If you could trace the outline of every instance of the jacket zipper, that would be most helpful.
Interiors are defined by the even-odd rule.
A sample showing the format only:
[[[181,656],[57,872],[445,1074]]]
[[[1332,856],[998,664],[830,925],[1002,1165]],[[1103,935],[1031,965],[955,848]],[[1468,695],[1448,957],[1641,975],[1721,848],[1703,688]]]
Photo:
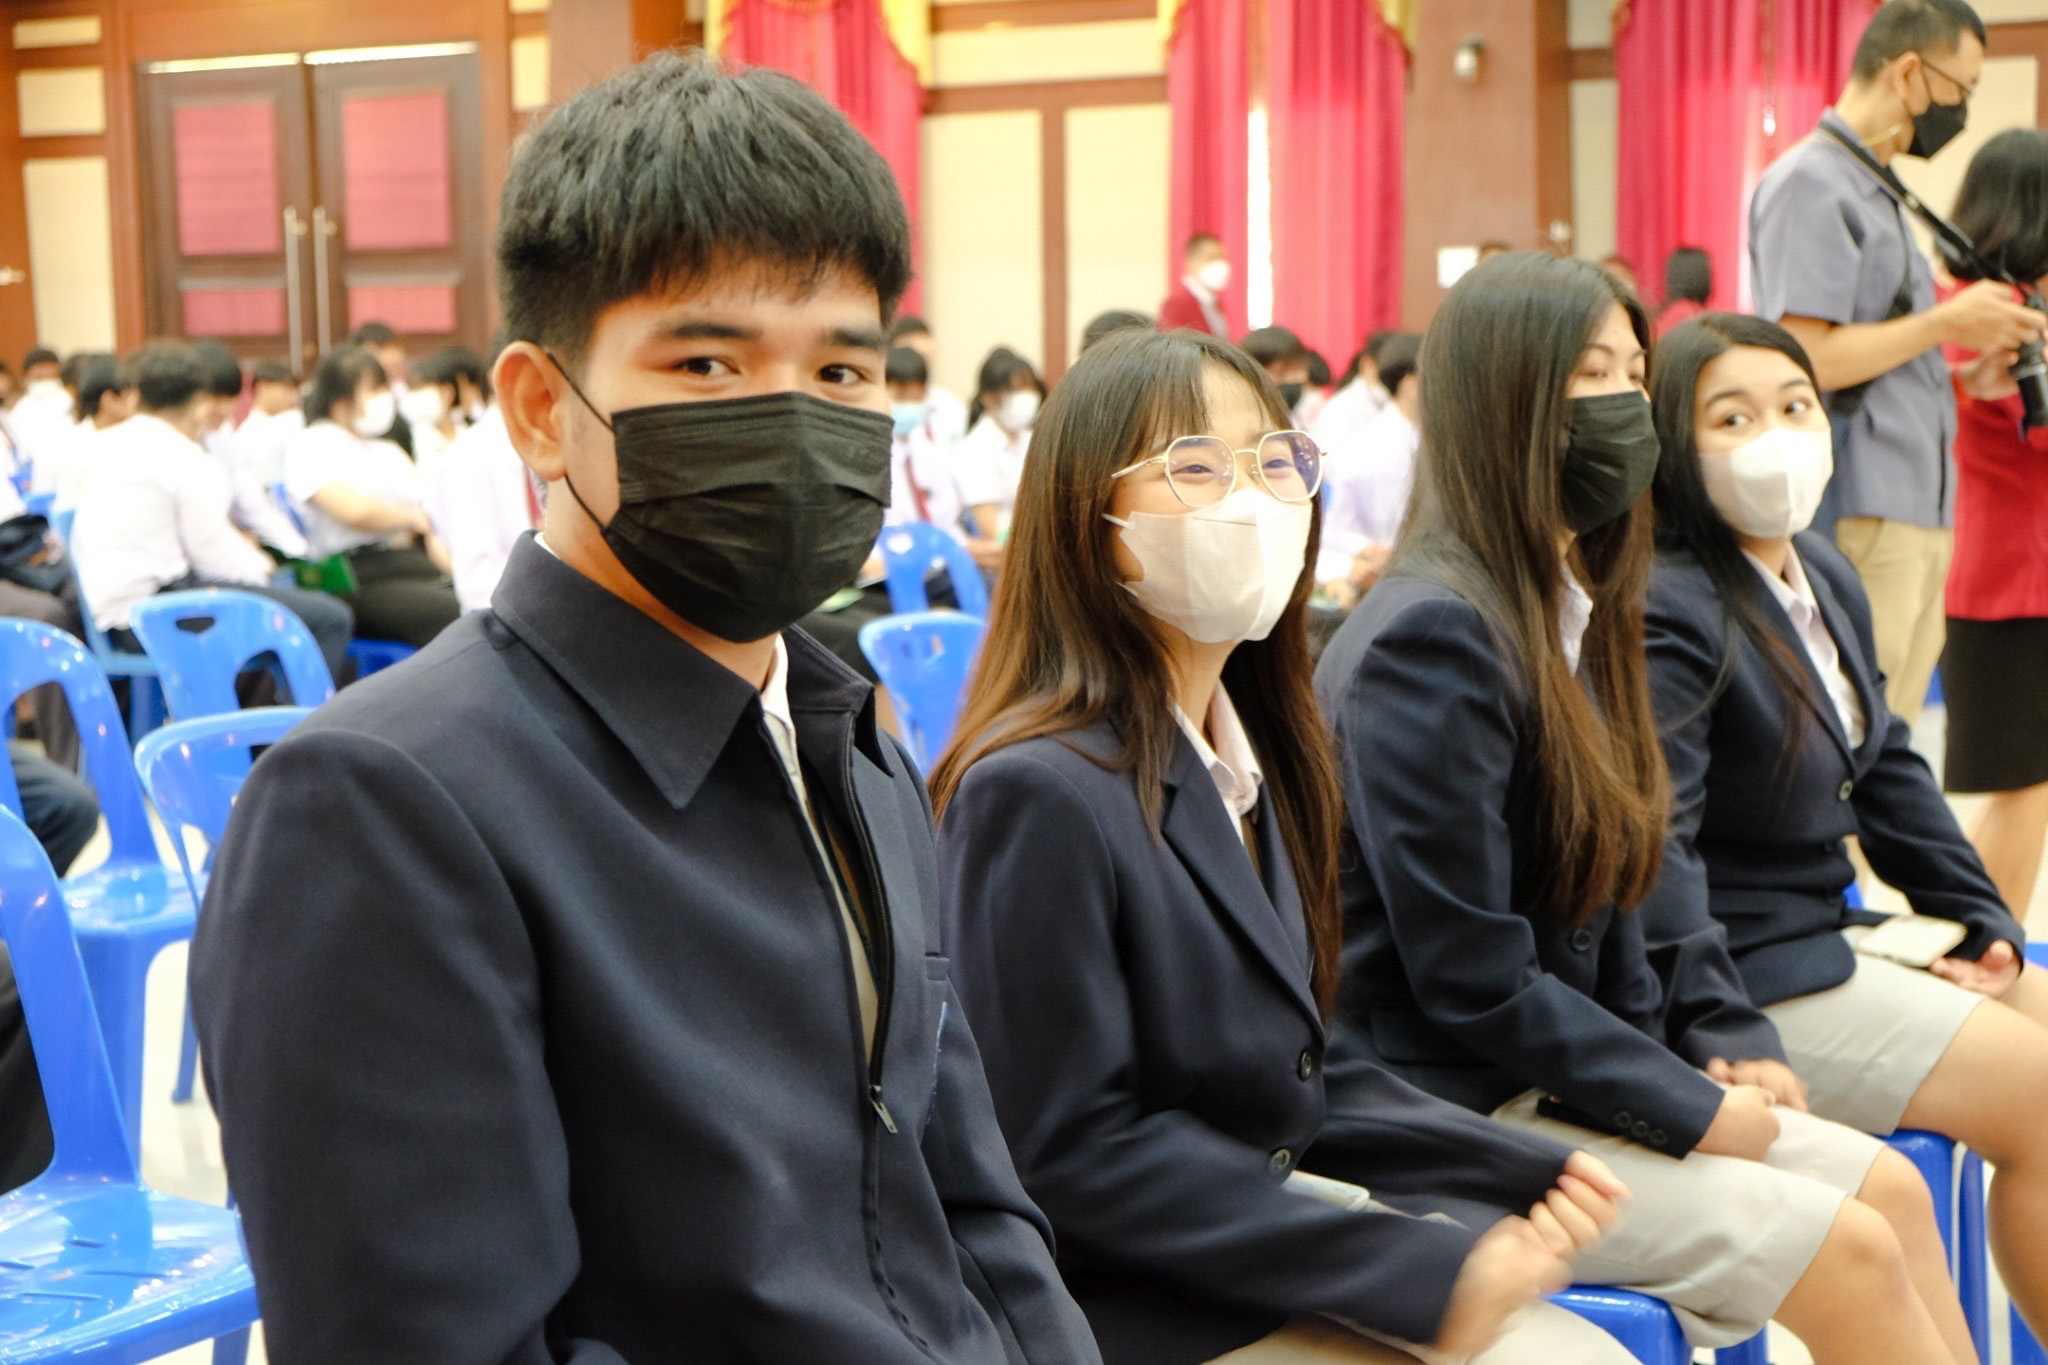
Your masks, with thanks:
[[[886,1102],[883,1085],[884,1064],[894,992],[893,927],[877,859],[874,852],[871,832],[856,794],[853,780],[854,722],[850,718],[846,732],[841,775],[844,793],[859,842],[875,907],[870,919],[870,939],[876,946],[874,968],[877,978],[877,1018],[868,1071],[867,1099],[887,1132],[893,1135],[900,1131]]]

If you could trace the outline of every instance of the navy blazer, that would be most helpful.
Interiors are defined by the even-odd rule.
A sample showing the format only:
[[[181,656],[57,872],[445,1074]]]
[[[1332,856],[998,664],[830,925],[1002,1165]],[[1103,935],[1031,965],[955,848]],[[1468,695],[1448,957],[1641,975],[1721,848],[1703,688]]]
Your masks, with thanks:
[[[1875,654],[1868,599],[1852,567],[1823,535],[1798,534],[1794,545],[1866,719],[1864,742],[1854,749],[1794,626],[1758,574],[1744,570],[1743,589],[1798,662],[1804,687],[1798,743],[1787,753],[1784,705],[1768,661],[1729,619],[1705,569],[1687,552],[1661,556],[1651,582],[1645,625],[1653,695],[1674,788],[1674,812],[1661,882],[1644,907],[1646,932],[1660,951],[1684,958],[1725,935],[1748,997],[1763,1005],[1831,988],[1852,976],[1855,956],[1837,931],[1884,917],[1846,906],[1844,892],[1856,876],[1842,841],[1855,834],[1875,874],[1904,893],[1917,913],[1963,922],[1971,932],[1953,955],[1974,960],[1999,938],[2023,947],[2024,932],[2000,899],[1925,762],[1911,747],[1909,726],[1888,710]]]
[[[1550,1097],[1549,1111],[1678,1156],[1693,1149],[1717,1113],[1723,1092],[1697,1069],[1713,1056],[1731,1055],[1717,1024],[1745,1033],[1757,1014],[1743,1002],[1736,1020],[1713,1019],[1667,1046],[1660,989],[1636,916],[1604,908],[1581,926],[1567,927],[1539,909],[1534,850],[1540,820],[1526,691],[1477,607],[1436,582],[1397,573],[1378,584],[1341,628],[1318,664],[1315,686],[1335,732],[1348,815],[1342,880],[1346,923],[1343,1023],[1331,1065],[1331,1105],[1342,1109],[1351,1071],[1381,1063],[1427,1091],[1485,1113],[1532,1087]]]
[[[1166,780],[1160,829],[1147,826],[1133,774],[1097,763],[1120,749],[1106,724],[1064,738],[1038,738],[995,751],[967,771],[938,828],[948,947],[1020,1175],[1056,1230],[1061,1265],[1111,1365],[1201,1362],[1260,1338],[1297,1313],[1335,1313],[1408,1340],[1433,1340],[1464,1255],[1503,1208],[1521,1213],[1556,1181],[1568,1150],[1490,1125],[1379,1073],[1356,1114],[1341,1124],[1325,1123],[1325,1033],[1312,999],[1304,910],[1268,799],[1262,797],[1253,822],[1256,868],[1194,747],[1181,737]],[[1282,1187],[1299,1165],[1359,1184],[1407,1212],[1453,1211],[1468,1227],[1388,1212],[1349,1213]]]
[[[767,731],[757,689],[527,540],[516,546],[490,612],[466,615],[411,661],[346,690],[256,763],[222,844],[192,954],[192,998],[274,1357],[304,1365],[640,1365],[644,1362],[1084,1362],[1098,1359],[1085,1321],[1057,1277],[1045,1224],[1018,1184],[941,954],[934,849],[923,792],[901,752],[875,728],[870,687],[801,633],[789,633],[789,699],[811,798],[836,830],[873,930],[880,1017],[870,1059],[835,885]]]

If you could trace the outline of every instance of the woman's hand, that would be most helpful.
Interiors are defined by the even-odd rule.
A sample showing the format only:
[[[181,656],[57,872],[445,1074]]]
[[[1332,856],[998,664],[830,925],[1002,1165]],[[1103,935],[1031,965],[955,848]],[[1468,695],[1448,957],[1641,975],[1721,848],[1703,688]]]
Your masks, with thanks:
[[[2019,978],[2022,965],[2017,951],[2009,941],[2001,940],[1993,943],[1976,962],[1955,958],[1943,958],[1930,965],[1928,970],[1933,974],[1971,991],[1995,999],[2002,998]]]
[[[1582,1151],[1572,1153],[1557,1184],[1541,1202],[1531,1207],[1529,1220],[1553,1254],[1569,1259],[1595,1246],[1620,1215],[1622,1205],[1630,1195],[1627,1188],[1600,1159]]]
[[[1475,1243],[1459,1272],[1433,1349],[1460,1358],[1489,1347],[1515,1312],[1542,1295],[1558,1292],[1571,1283],[1566,1260],[1554,1254],[1529,1221],[1511,1216],[1495,1224]]]
[[[1756,1085],[1733,1084],[1727,1091],[1715,1118],[1697,1146],[1697,1151],[1761,1161],[1780,1134],[1780,1122],[1771,1111],[1774,1101],[1770,1092]]]
[[[1725,1085],[1745,1085],[1759,1087],[1770,1093],[1775,1104],[1802,1112],[1808,1112],[1808,1092],[1804,1083],[1789,1066],[1774,1059],[1753,1059],[1731,1063],[1716,1057],[1707,1064],[1705,1071],[1710,1078]]]

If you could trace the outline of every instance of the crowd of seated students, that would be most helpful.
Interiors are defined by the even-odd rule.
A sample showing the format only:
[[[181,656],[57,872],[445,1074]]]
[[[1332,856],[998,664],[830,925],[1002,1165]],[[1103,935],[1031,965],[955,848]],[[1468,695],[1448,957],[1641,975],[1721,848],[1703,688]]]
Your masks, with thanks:
[[[492,368],[452,352],[409,369],[387,328],[321,358],[291,419],[290,374],[258,369],[254,410],[218,439],[242,373],[181,342],[78,366],[78,404],[59,421],[55,356],[25,365],[30,431],[72,430],[57,485],[79,488],[73,549],[92,613],[116,629],[143,595],[207,581],[293,603],[331,650],[353,631],[422,644],[421,657],[348,690],[258,762],[222,848],[193,952],[193,1003],[275,1356],[296,1361],[822,1360],[1277,1365],[1354,1362],[1623,1365],[1620,1344],[1545,1298],[1573,1281],[1665,1300],[1695,1347],[1732,1346],[1779,1320],[1825,1365],[1976,1365],[1927,1186],[1882,1137],[1905,1125],[1949,1134],[1992,1159],[1991,1251],[2023,1317],[2048,1327],[2048,999],[2024,957],[2025,934],[1885,700],[1863,587],[1812,521],[1833,465],[1810,357],[1777,324],[1713,311],[1689,261],[1660,326],[1615,261],[1489,250],[1419,335],[1374,333],[1338,377],[1285,326],[1227,336],[1228,259],[1200,235],[1162,315],[1104,313],[1057,384],[999,346],[961,398],[936,383],[928,324],[894,314],[910,278],[908,217],[880,157],[816,94],[778,74],[659,55],[566,102],[520,148],[497,243],[509,342]],[[855,639],[888,605],[880,556],[889,526],[936,526],[994,586],[952,746],[922,775],[889,737]],[[1879,955],[1878,916],[1852,906],[1851,839],[1918,914],[1956,929],[1919,963]],[[239,493],[281,485],[332,590],[284,586]]]

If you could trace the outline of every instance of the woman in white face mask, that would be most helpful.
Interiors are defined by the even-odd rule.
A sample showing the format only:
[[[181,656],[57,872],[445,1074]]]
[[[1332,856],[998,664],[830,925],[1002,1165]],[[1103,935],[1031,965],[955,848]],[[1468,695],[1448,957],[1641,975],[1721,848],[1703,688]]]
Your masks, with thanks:
[[[955,475],[970,530],[971,546],[983,568],[993,573],[1001,568],[1001,541],[1009,527],[1033,429],[1046,387],[1029,361],[1007,347],[998,347],[983,361],[968,430],[954,448]]]
[[[2016,1303],[2038,1333],[2048,1326],[2048,1244],[2038,1234],[2048,1203],[2048,992],[2035,971],[2022,972],[2024,939],[1899,719],[1888,711],[1872,642],[1870,606],[1854,572],[1827,537],[1807,530],[1831,471],[1829,428],[1807,357],[1789,333],[1755,318],[1710,313],[1673,331],[1659,346],[1654,403],[1663,452],[1654,490],[1661,551],[1644,621],[1653,699],[1674,789],[1674,813],[1659,884],[1643,909],[1646,936],[1667,962],[1719,953],[1724,938],[1738,978],[1725,983],[1772,1019],[1811,1112],[1873,1133],[1928,1128],[1965,1142],[1995,1164],[1991,1244]],[[1855,873],[1842,845],[1849,836],[1925,922],[1891,923],[1875,938],[1871,926],[1888,919],[1844,903]]]
[[[1355,1086],[1373,1097],[1342,1130],[1325,1120],[1323,1060],[1340,967],[1337,874],[1340,800],[1333,758],[1312,696],[1305,621],[1322,461],[1309,438],[1289,431],[1275,387],[1243,353],[1203,334],[1118,333],[1083,356],[1046,407],[1020,490],[1009,558],[954,746],[933,774],[947,949],[1020,1177],[1053,1226],[1064,1277],[1089,1316],[1108,1365],[1413,1361],[1391,1338],[1489,1362],[1625,1362],[1614,1340],[1535,1298],[1565,1281],[1567,1262],[1614,1218],[1621,1188],[1599,1163],[1423,1095],[1374,1067]],[[1443,1211],[1459,1223],[1402,1216]]]
[[[379,437],[391,428],[397,406],[382,367],[366,350],[349,346],[328,353],[315,368],[306,399],[307,427],[291,439],[284,456],[284,491],[305,522],[309,559],[344,561],[355,589],[337,594],[356,611],[356,637],[424,645],[460,612],[447,576],[448,556],[424,510],[421,472],[401,448]],[[330,581],[342,578],[338,564]]]

